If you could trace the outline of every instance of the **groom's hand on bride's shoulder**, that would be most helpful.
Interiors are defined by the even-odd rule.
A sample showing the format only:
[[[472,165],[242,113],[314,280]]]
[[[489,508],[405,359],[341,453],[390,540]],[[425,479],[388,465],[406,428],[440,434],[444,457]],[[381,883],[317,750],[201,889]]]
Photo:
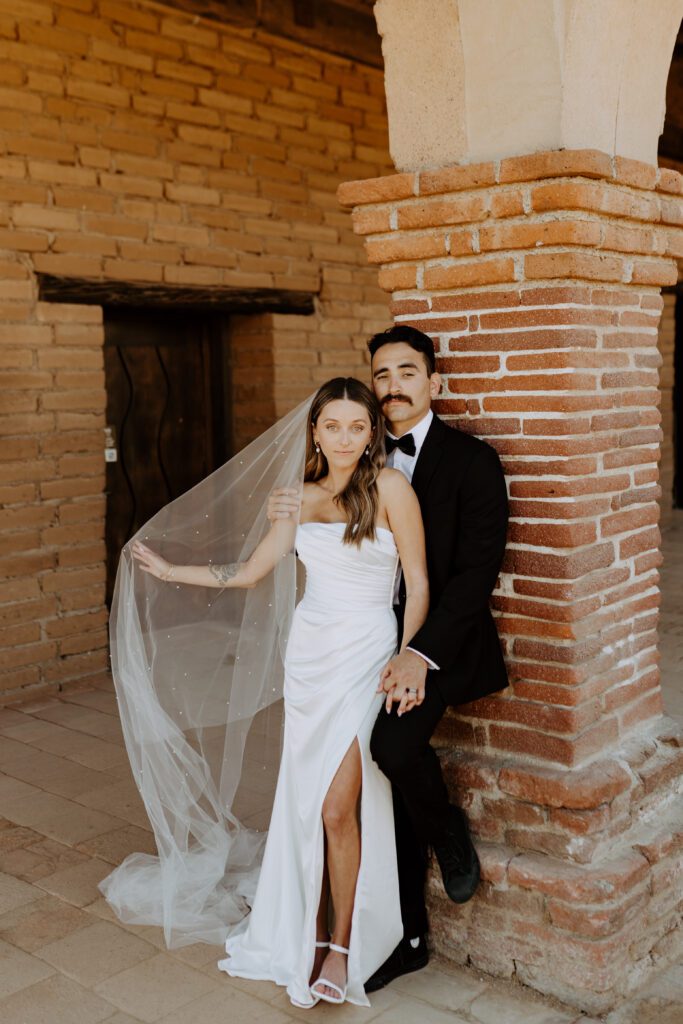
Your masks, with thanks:
[[[293,488],[276,488],[271,493],[268,500],[267,513],[267,517],[270,522],[289,518],[298,514],[301,504],[301,494],[300,490]]]

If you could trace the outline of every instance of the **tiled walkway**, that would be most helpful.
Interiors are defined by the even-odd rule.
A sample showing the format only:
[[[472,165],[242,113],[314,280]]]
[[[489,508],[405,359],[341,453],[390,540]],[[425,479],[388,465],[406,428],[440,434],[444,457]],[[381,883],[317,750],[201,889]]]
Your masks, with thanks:
[[[495,981],[473,970],[455,969],[436,963],[372,996],[372,1009],[321,1006],[311,1011],[296,1011],[276,985],[231,980],[214,966],[222,950],[201,944],[171,952],[166,950],[159,929],[121,926],[97,891],[96,883],[130,852],[154,849],[147,819],[130,774],[112,689],[97,689],[0,711],[0,1021],[7,1024],[133,1024],[137,1022],[223,1024],[284,1024],[293,1020],[414,1024],[572,1024],[590,1019],[511,983]],[[665,539],[664,599],[662,613],[662,655],[667,709],[683,722],[683,512]],[[683,1024],[683,965],[669,969],[636,1001],[609,1015],[609,1024]]]

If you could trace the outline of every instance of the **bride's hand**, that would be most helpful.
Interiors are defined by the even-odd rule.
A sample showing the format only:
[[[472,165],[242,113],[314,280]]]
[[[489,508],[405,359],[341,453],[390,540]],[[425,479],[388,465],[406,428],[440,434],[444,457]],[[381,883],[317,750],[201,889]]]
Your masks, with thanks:
[[[154,552],[141,542],[137,540],[132,543],[131,549],[133,556],[140,564],[142,571],[150,574],[159,579],[163,579],[168,573],[172,566],[169,562]]]
[[[426,662],[412,651],[404,651],[392,657],[382,671],[377,693],[385,693],[385,711],[390,714],[394,703],[398,705],[398,717],[422,704],[425,698]]]

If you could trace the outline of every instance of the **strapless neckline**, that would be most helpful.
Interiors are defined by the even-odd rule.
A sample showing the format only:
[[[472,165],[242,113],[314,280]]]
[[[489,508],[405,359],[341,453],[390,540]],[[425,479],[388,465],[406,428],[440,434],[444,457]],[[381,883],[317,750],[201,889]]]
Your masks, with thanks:
[[[339,521],[330,522],[320,521],[308,521],[304,522],[299,522],[298,527],[311,526],[339,526],[346,527],[346,523]],[[393,538],[393,531],[387,528],[377,526],[375,527],[376,531],[381,531],[390,534]]]

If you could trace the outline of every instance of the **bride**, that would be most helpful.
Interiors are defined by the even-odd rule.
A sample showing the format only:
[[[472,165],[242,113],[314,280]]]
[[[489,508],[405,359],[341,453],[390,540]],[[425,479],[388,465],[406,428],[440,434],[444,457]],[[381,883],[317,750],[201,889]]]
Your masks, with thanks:
[[[293,1005],[310,1008],[320,1000],[368,1005],[363,984],[396,946],[402,935],[390,784],[369,755],[370,733],[382,703],[400,715],[416,706],[413,694],[396,690],[384,695],[378,685],[382,669],[397,649],[397,623],[391,603],[399,561],[407,587],[403,647],[423,623],[429,605],[423,528],[417,498],[402,473],[384,467],[384,426],[379,404],[369,388],[353,378],[336,378],[323,385],[313,398],[306,420],[304,478],[300,521],[277,519],[246,559],[222,564],[180,564],[159,554],[139,538],[132,542],[131,553],[142,572],[173,588],[255,589],[295,550],[306,571],[305,590],[288,626],[284,659],[284,739],[271,820],[254,893],[246,899],[251,912],[239,923],[225,920],[226,956],[217,966],[232,976],[271,980],[286,987]]]

